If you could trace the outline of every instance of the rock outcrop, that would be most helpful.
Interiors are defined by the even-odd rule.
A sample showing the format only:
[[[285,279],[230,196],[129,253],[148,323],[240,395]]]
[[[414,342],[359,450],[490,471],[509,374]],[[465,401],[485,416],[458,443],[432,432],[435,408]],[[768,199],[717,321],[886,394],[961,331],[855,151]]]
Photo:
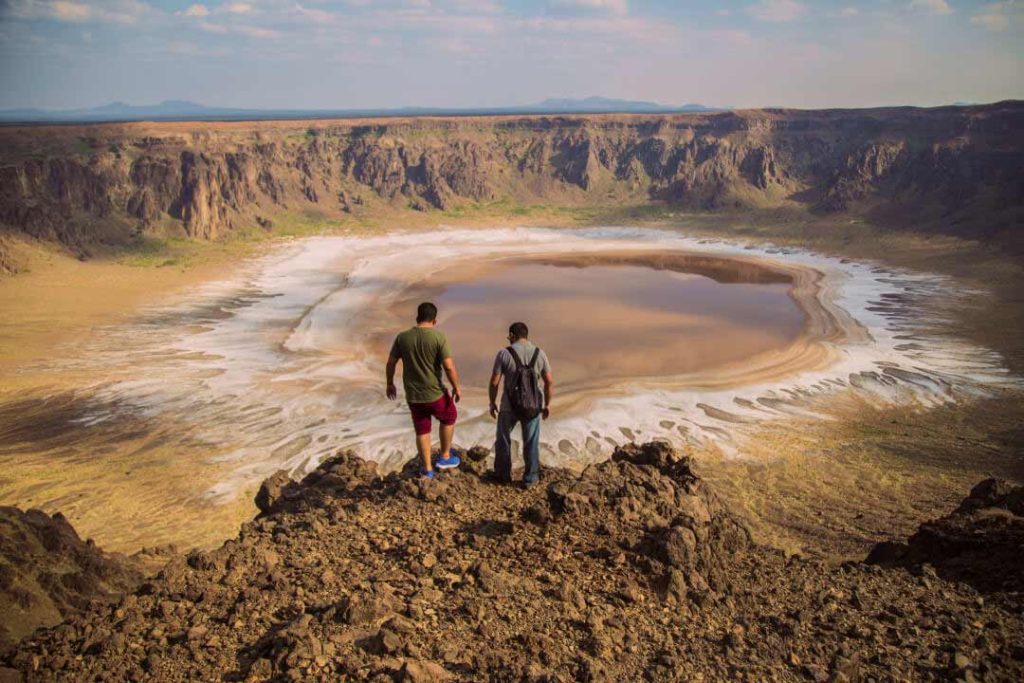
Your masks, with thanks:
[[[1004,481],[988,479],[975,486],[956,511],[941,519],[927,522],[905,543],[883,543],[876,545],[867,561],[883,565],[908,567],[917,571],[927,564],[931,571],[947,579],[969,583],[981,592],[1008,592],[1024,595],[1024,487],[1014,487]]]
[[[790,557],[758,545],[691,468],[689,460],[661,443],[619,449],[611,460],[577,474],[547,469],[543,485],[524,490],[489,480],[482,450],[469,453],[464,467],[429,481],[415,477],[415,465],[382,478],[374,465],[343,452],[297,483],[275,475],[259,490],[260,515],[220,548],[181,556],[115,605],[97,605],[25,640],[0,663],[0,680],[53,681],[75,680],[418,681],[473,680],[522,681],[676,680],[1020,680],[1024,667],[1023,596],[1006,581],[984,593],[928,569],[909,571],[853,562],[837,567]],[[1016,501],[1022,492],[999,489],[999,501]],[[1000,506],[986,495],[978,511]]]
[[[38,627],[55,625],[70,617],[81,614],[94,604],[116,602],[127,592],[135,589],[143,579],[141,567],[122,556],[104,553],[90,541],[83,541],[64,517],[58,513],[51,516],[39,510],[22,511],[12,507],[0,507],[0,616],[0,651],[9,647]]]
[[[811,111],[769,110],[679,115],[516,117],[350,121],[138,124],[9,128],[0,131],[0,225],[37,237],[83,248],[94,242],[126,242],[147,231],[175,231],[199,239],[215,239],[239,228],[267,224],[284,212],[339,216],[383,204],[393,209],[448,210],[466,204],[503,199],[522,204],[639,203],[656,200],[700,211],[785,206],[820,212],[850,212],[888,226],[943,231],[1020,246],[1019,228],[1024,194],[1024,103],[1009,102],[978,107]]]

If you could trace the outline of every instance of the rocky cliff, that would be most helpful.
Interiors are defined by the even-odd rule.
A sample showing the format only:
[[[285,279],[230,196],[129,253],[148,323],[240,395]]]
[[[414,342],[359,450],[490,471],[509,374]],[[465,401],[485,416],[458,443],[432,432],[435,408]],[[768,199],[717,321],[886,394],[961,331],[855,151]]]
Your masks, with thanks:
[[[1019,227],[1024,214],[1024,103],[1010,102],[978,107],[812,111],[770,110],[678,115],[521,117],[347,121],[134,124],[0,129],[0,224],[29,235],[84,248],[94,242],[123,242],[147,231],[173,231],[208,240],[245,226],[271,227],[287,211],[330,217],[378,208],[448,210],[465,204],[501,200],[523,204],[615,204],[660,201],[699,211],[784,206],[867,217],[883,225],[953,233],[1020,245]]]
[[[265,482],[256,499],[262,514],[222,547],[178,558],[114,605],[97,605],[57,627],[38,631],[0,659],[0,681],[104,680],[371,681],[904,680],[1018,681],[1024,674],[1024,627],[1020,561],[1021,490],[990,481],[976,489],[958,512],[926,526],[906,544],[875,551],[892,567],[852,562],[837,567],[790,557],[753,543],[743,525],[693,471],[689,460],[660,443],[625,447],[581,474],[546,469],[543,485],[524,490],[492,482],[484,473],[485,451],[472,450],[463,467],[427,482],[415,476],[416,463],[382,478],[374,465],[342,452],[298,483],[278,474]],[[999,581],[983,580],[994,570]]]

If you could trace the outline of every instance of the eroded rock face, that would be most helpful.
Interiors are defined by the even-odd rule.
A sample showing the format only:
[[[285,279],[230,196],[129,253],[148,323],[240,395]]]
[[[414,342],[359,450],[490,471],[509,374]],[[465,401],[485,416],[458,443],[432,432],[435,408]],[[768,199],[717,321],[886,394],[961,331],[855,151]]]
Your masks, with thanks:
[[[248,130],[200,123],[186,136],[175,126],[163,134],[138,135],[134,125],[5,129],[0,134],[0,223],[32,236],[77,246],[130,239],[136,232],[178,226],[185,235],[211,240],[280,211],[314,211],[326,217],[359,211],[367,200],[401,209],[449,209],[465,203],[507,198],[522,203],[575,202],[591,194],[600,202],[612,194],[627,203],[657,199],[699,210],[802,204],[813,211],[864,213],[887,225],[943,230],[1015,243],[1020,199],[1024,194],[1024,105],[1012,102],[986,106],[924,110],[789,111],[769,110],[735,113],[618,117],[557,117],[400,121],[379,125],[354,125],[350,122],[255,124]]]
[[[472,471],[445,471],[432,482],[416,477],[414,462],[407,471],[380,477],[374,465],[343,452],[297,483],[275,475],[261,490],[262,514],[219,548],[179,557],[116,605],[95,607],[28,638],[0,662],[0,674],[32,681],[96,680],[410,680],[602,681],[607,680],[940,680],[980,678],[1019,680],[1024,668],[1020,593],[1001,592],[983,601],[971,585],[858,563],[830,567],[759,547],[694,472],[688,459],[662,443],[621,448],[611,460],[578,473],[545,469],[543,484],[526,490],[493,482],[480,467],[487,453],[474,451]],[[992,484],[971,496],[984,506],[1015,505],[1010,491]]]
[[[909,161],[908,145],[904,140],[873,142],[851,153],[842,167],[836,171],[821,205],[829,210],[838,211],[846,210],[855,203],[866,198],[889,178],[899,175]]]

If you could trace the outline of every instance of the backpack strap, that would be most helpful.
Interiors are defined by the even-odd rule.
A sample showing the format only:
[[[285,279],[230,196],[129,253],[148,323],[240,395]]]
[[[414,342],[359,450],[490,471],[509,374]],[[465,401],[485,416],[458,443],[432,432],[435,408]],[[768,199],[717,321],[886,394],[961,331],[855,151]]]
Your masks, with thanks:
[[[516,366],[517,370],[522,369],[523,365],[520,358],[512,346],[508,346],[506,349],[512,358]]]
[[[535,351],[530,362],[528,366],[531,370],[533,370],[538,360],[541,350],[539,347],[535,347]]]

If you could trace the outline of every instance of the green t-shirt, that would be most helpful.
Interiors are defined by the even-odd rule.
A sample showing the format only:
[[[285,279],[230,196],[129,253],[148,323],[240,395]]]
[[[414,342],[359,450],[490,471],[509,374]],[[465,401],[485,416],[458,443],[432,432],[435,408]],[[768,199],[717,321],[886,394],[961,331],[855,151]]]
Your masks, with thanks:
[[[442,381],[443,361],[452,357],[451,349],[446,335],[435,328],[423,327],[413,327],[397,335],[390,353],[392,357],[401,359],[403,364],[403,382],[407,403],[430,403],[442,397],[444,393]]]

